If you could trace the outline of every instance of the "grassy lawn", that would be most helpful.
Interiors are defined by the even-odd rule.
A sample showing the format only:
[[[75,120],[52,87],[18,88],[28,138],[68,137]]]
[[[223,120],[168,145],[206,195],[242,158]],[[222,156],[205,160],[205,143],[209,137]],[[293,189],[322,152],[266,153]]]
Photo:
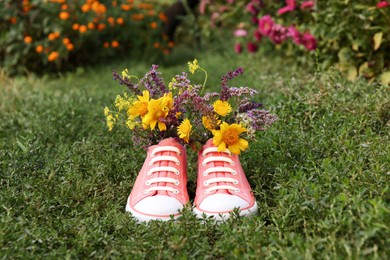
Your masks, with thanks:
[[[197,58],[209,72],[208,89],[218,90],[219,77],[241,65],[246,73],[231,83],[254,87],[260,91],[258,100],[279,116],[279,120],[269,130],[258,135],[258,142],[250,144],[250,149],[241,156],[242,163],[255,194],[259,207],[259,216],[250,219],[234,217],[218,226],[211,221],[200,221],[193,216],[189,206],[178,221],[165,223],[155,221],[148,224],[138,224],[124,212],[125,203],[145,156],[144,150],[132,146],[129,131],[117,129],[108,133],[103,112],[104,106],[112,103],[117,94],[122,94],[126,90],[112,80],[111,72],[113,68],[119,71],[127,67],[132,74],[142,76],[151,64],[132,61],[111,64],[93,69],[80,70],[55,78],[37,78],[33,76],[11,79],[0,75],[0,258],[148,258],[274,258],[303,259],[372,258],[382,259],[390,257],[390,193],[389,189],[390,171],[390,88],[359,80],[353,83],[347,81],[333,71],[316,72],[316,67],[297,67],[284,60],[260,55],[239,57],[221,54],[197,53]],[[194,199],[196,177],[196,157],[194,152],[189,150],[189,194]],[[174,75],[186,69],[186,59],[178,65],[163,66],[161,70],[167,82]]]

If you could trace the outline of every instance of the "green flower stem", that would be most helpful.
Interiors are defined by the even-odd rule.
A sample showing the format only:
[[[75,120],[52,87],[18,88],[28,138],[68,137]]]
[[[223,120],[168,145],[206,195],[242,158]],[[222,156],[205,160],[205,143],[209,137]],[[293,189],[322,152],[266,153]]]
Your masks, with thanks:
[[[201,67],[198,68],[201,69],[205,74],[205,78],[202,88],[200,92],[200,94],[202,94],[206,84],[208,78],[208,74],[206,70]]]

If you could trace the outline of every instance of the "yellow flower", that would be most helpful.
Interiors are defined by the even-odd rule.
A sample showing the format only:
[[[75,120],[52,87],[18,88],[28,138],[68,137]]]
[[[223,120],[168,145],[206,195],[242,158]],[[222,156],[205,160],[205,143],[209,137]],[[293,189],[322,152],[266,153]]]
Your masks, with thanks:
[[[144,126],[144,128],[150,127],[151,130],[154,130],[157,124],[160,131],[163,131],[167,129],[165,123],[161,120],[163,119],[168,115],[169,111],[173,106],[173,105],[172,93],[166,94],[162,97],[156,100],[152,99],[148,104],[147,110],[148,108],[148,110],[147,114],[143,117],[142,122]]]
[[[241,150],[242,151],[248,148],[248,142],[240,137],[240,134],[247,131],[245,128],[238,124],[233,124],[229,125],[228,123],[224,122],[220,125],[220,130],[212,130],[214,136],[213,139],[213,144],[218,147],[218,151],[222,151],[226,149],[229,149],[231,153],[239,155]]]
[[[104,115],[107,116],[108,116],[108,115],[110,111],[108,107],[105,107],[104,110]]]
[[[129,107],[128,112],[128,116],[132,119],[133,119],[139,116],[144,117],[148,112],[149,96],[149,92],[146,90],[144,90],[142,96],[138,96],[138,101],[135,101],[132,106]]]
[[[131,130],[132,130],[136,127],[137,123],[138,122],[133,121],[132,119],[128,118],[128,120],[126,122],[126,126]]]
[[[197,59],[193,59],[195,60],[192,62],[188,62],[189,72],[193,74],[195,73],[195,72],[199,67]]]
[[[107,124],[109,131],[112,131],[113,128],[116,120],[113,116],[114,115],[110,114],[108,116],[107,114],[106,121],[107,119]]]
[[[168,86],[169,90],[173,91],[171,90],[175,89],[174,85],[173,84],[177,83],[176,77],[175,79],[174,76]]]
[[[218,100],[216,101],[215,101],[213,105],[214,109],[214,110],[217,114],[221,116],[225,116],[231,112],[232,111],[232,107],[231,106],[227,101]]]
[[[189,141],[190,133],[192,129],[192,126],[189,120],[188,119],[184,119],[181,124],[178,126],[177,131],[178,134],[180,138],[184,140],[187,144]]]
[[[221,122],[216,116],[202,116],[202,122],[205,128],[209,130],[213,130],[217,128],[218,124],[219,126]]]
[[[123,79],[130,78],[129,74],[127,73],[129,73],[127,68],[121,72]]]
[[[115,101],[115,105],[118,109],[119,111],[126,110],[131,106],[133,100],[130,96],[129,98],[125,92],[124,97],[123,97],[119,95],[117,96]]]

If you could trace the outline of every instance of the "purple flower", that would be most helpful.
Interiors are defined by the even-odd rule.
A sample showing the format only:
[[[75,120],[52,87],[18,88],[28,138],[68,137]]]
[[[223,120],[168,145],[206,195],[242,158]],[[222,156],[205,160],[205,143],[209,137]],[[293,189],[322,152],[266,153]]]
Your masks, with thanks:
[[[270,33],[274,24],[274,22],[271,16],[270,15],[266,15],[261,18],[260,18],[258,26],[260,31],[262,35],[268,36]]]
[[[112,73],[113,74],[113,78],[116,82],[118,80],[120,85],[124,85],[132,92],[137,95],[140,95],[141,93],[140,89],[139,89],[137,84],[132,84],[128,78],[122,78],[114,69]]]
[[[244,113],[250,110],[256,109],[263,106],[262,104],[254,101],[252,101],[248,98],[243,98],[245,99],[242,99],[239,106],[238,107],[238,112],[240,113]]]
[[[253,128],[257,131],[262,131],[267,130],[265,129],[279,119],[275,114],[270,114],[269,111],[265,110],[259,110],[255,109],[247,112],[247,114],[251,120],[251,127]]]
[[[138,85],[143,86],[148,90],[152,98],[157,98],[163,96],[164,93],[167,93],[167,90],[162,79],[160,77],[161,73],[157,72],[158,66],[159,65],[152,65],[152,66],[148,73],[147,72],[143,78],[142,78],[138,84]]]
[[[230,71],[222,77],[221,84],[221,94],[220,99],[223,101],[227,101],[231,96],[229,91],[229,87],[227,85],[228,81],[232,80],[233,78],[237,77],[242,74],[244,73],[243,68],[239,67],[234,71]]]

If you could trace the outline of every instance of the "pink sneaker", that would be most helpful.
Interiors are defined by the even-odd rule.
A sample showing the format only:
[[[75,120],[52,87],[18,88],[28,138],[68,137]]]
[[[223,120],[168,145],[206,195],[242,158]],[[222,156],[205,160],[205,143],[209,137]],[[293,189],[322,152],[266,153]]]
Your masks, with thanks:
[[[194,211],[200,218],[204,213],[208,216],[212,216],[217,220],[223,220],[229,218],[231,213],[235,208],[239,208],[240,215],[247,216],[257,215],[257,204],[251,190],[248,182],[237,155],[232,155],[229,150],[218,152],[211,139],[199,150],[198,159],[198,175],[196,195],[194,203],[195,205]]]
[[[159,220],[169,220],[173,214],[174,219],[179,216],[179,212],[189,200],[187,189],[187,161],[185,148],[173,138],[163,139],[158,145],[152,146],[148,148],[147,157],[134,185],[127,202],[126,211],[131,212],[134,217],[140,221]]]

